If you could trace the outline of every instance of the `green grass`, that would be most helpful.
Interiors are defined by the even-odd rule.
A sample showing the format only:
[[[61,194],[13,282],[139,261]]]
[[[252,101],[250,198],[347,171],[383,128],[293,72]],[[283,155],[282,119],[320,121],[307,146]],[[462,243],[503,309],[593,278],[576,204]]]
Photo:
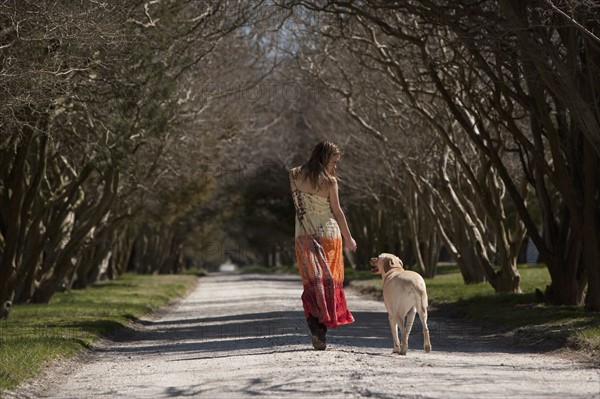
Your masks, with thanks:
[[[13,306],[8,320],[0,322],[0,393],[4,390],[16,387],[19,383],[40,373],[46,365],[54,360],[71,356],[83,348],[87,348],[97,339],[117,332],[130,321],[150,312],[181,295],[192,287],[197,279],[193,276],[159,276],[127,274],[116,280],[97,283],[84,290],[74,290],[54,295],[48,305],[29,304]]]
[[[192,268],[185,269],[179,274],[186,275],[191,275],[199,277],[203,277],[208,275],[208,271],[206,269],[198,267],[194,267]]]
[[[539,302],[535,292],[536,288],[543,292],[551,280],[545,265],[519,265],[522,294],[495,293],[489,283],[471,284],[466,285],[457,269],[450,267],[446,268],[434,278],[426,280],[430,305],[442,309],[455,317],[493,325],[503,330],[512,331],[522,338],[524,343],[531,342],[552,342],[556,344],[582,350],[597,357],[600,350],[600,314],[586,312],[580,307],[547,305]],[[381,279],[379,275],[375,279],[353,280],[350,285],[360,292],[382,298]]]

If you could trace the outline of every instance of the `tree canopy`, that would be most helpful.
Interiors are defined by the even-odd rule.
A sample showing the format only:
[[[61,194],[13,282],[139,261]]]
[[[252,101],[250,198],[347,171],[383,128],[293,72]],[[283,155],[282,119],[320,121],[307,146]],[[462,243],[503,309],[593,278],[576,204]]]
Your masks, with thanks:
[[[458,263],[466,284],[487,281],[498,292],[521,292],[518,265],[525,243],[534,243],[553,280],[543,293],[545,301],[600,311],[600,6],[588,0],[407,1],[217,0],[206,2],[166,0],[111,3],[11,0],[0,3],[0,304],[5,318],[13,302],[47,302],[57,290],[80,288],[100,279],[115,278],[127,270],[145,273],[175,273],[192,264],[211,266],[231,259],[238,263],[289,264],[293,262],[293,213],[286,170],[305,161],[313,145],[327,137],[342,147],[341,200],[360,251],[346,255],[348,266],[367,268],[369,257],[384,251],[398,253],[408,266],[432,278],[442,251]]]

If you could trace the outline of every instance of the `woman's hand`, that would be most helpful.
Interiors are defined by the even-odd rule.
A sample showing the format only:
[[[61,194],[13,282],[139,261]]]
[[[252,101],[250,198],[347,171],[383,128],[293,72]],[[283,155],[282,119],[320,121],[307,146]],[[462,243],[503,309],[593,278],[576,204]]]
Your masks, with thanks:
[[[357,245],[355,240],[351,237],[349,238],[351,239],[345,240],[345,247],[349,250],[353,252],[355,252],[357,248]]]

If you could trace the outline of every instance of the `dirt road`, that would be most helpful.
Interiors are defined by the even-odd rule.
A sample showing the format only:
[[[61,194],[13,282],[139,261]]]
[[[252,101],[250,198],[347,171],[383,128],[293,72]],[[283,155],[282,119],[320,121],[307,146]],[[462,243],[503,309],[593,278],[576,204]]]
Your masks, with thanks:
[[[373,397],[378,398],[596,398],[600,397],[600,371],[556,356],[520,352],[512,349],[511,341],[487,335],[480,328],[467,329],[430,317],[430,327],[433,353],[424,354],[418,321],[411,335],[408,356],[393,355],[387,316],[383,303],[347,293],[349,306],[356,319],[355,324],[330,330],[327,351],[316,351],[312,349],[301,309],[301,282],[292,276],[217,274],[202,279],[194,292],[159,318],[153,317],[144,320],[135,333],[117,342],[106,342],[90,355],[60,370],[40,384],[28,386],[19,392],[23,396],[62,398],[158,398],[175,397],[234,398],[238,397],[333,398]]]

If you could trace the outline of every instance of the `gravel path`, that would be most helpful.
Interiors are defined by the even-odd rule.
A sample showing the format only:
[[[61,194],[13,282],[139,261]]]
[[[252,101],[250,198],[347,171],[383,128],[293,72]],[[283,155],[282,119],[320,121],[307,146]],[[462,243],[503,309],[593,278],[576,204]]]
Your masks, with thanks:
[[[121,340],[105,342],[89,355],[75,361],[34,385],[23,388],[17,396],[65,398],[138,398],[196,397],[209,398],[263,397],[308,398],[316,397],[339,398],[367,397],[382,398],[600,398],[600,370],[555,356],[513,350],[510,343],[476,328],[466,330],[450,323],[430,317],[430,328],[433,353],[424,353],[418,320],[410,337],[408,356],[393,355],[390,332],[383,303],[347,293],[349,307],[357,319],[354,324],[329,330],[327,351],[312,350],[301,308],[301,281],[293,276],[215,274],[200,280],[196,290],[162,316],[145,319],[136,327],[137,331]]]

